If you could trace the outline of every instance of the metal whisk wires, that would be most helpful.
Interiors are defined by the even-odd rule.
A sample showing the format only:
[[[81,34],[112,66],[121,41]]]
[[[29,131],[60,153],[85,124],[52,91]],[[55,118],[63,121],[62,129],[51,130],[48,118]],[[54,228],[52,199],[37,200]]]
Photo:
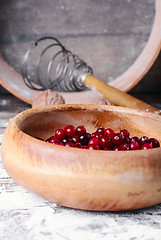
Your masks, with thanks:
[[[25,83],[29,88],[36,90],[40,90],[51,89],[59,91],[80,91],[85,89],[86,87],[82,80],[82,75],[90,75],[94,73],[91,67],[87,65],[84,61],[63,46],[59,40],[55,38],[50,36],[45,37],[41,38],[36,41],[31,45],[30,49],[26,52],[22,66],[22,76]]]

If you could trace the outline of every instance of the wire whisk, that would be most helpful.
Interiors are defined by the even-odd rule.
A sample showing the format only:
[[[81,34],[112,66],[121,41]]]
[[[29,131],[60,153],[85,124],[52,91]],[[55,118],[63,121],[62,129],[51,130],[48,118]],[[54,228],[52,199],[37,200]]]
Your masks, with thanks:
[[[26,85],[30,88],[36,90],[40,90],[51,89],[59,91],[80,91],[85,89],[88,87],[83,83],[81,75],[86,74],[93,74],[92,68],[84,61],[63,46],[59,40],[55,38],[50,36],[46,36],[39,39],[33,43],[28,51],[26,52],[22,66],[22,73],[23,79]],[[53,41],[44,46],[44,42],[47,40]],[[43,47],[38,45],[43,41]],[[52,52],[54,48],[54,53]],[[46,69],[44,68],[46,64]]]
[[[102,94],[106,98],[110,101],[117,105],[126,107],[135,108],[146,111],[150,111],[160,115],[160,110],[142,101],[111,86],[93,76],[93,71],[91,67],[84,61],[70,51],[65,48],[59,40],[51,36],[46,36],[39,39],[32,44],[30,48],[26,53],[22,66],[22,76],[25,83],[28,87],[34,90],[41,90],[50,89],[58,91],[81,91],[90,88],[95,90]]]

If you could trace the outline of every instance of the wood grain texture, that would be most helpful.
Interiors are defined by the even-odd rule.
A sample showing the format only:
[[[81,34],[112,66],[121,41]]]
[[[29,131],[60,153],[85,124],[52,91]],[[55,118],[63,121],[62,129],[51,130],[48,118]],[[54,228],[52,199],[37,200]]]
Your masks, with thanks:
[[[88,75],[84,82],[85,82],[86,85],[92,89],[96,90],[115,105],[120,106],[132,108],[144,111],[155,113],[160,115],[161,113],[160,109],[158,109],[128,94],[121,91],[116,88],[114,88],[100,80],[91,75],[92,76]]]
[[[97,212],[83,211],[65,208],[58,205],[47,202],[22,188],[16,184],[8,175],[4,169],[0,160],[0,239],[7,240],[23,240],[21,239],[29,240],[33,239],[34,240],[68,240],[83,239],[87,240],[100,239],[104,240],[109,239],[114,240],[127,240],[131,239],[136,240],[145,240],[149,239],[154,240],[160,240],[161,230],[161,204],[145,209],[136,210],[116,213]],[[4,96],[0,95],[0,108],[1,116],[6,113],[6,126],[8,123],[10,118],[16,115],[18,111],[22,111],[30,107],[29,106],[12,96]],[[160,102],[160,96],[147,97],[149,103],[158,106],[158,102]],[[0,122],[0,141],[1,141],[5,127]],[[8,119],[6,112],[10,112]],[[141,97],[145,100],[144,96]]]

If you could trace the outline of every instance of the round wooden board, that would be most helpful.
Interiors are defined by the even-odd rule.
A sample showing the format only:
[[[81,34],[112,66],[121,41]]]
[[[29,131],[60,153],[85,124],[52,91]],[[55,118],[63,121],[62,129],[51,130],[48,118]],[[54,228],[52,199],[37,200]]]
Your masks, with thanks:
[[[107,69],[103,62],[108,63],[105,60],[105,56],[99,54],[99,50],[105,51],[111,47],[107,45],[107,47],[100,45],[102,40],[100,39],[107,39],[111,30],[108,29],[108,24],[107,28],[103,28],[105,26],[103,21],[100,17],[100,23],[102,24],[102,28],[97,24],[90,25],[93,22],[92,13],[88,12],[88,17],[85,22],[89,19],[90,24],[86,26],[86,30],[93,31],[95,25],[98,31],[94,32],[88,33],[88,38],[90,35],[90,40],[87,41],[87,37],[83,39],[85,29],[81,30],[81,24],[78,30],[72,21],[72,27],[67,21],[67,27],[64,39],[60,27],[61,22],[54,25],[58,36],[63,39],[63,43],[65,44],[67,38],[67,47],[72,50],[76,51],[77,50],[86,60],[92,63],[92,67],[94,67],[94,71],[99,78],[113,86],[123,91],[127,91],[134,87],[144,76],[153,64],[160,51],[161,45],[161,4],[161,0],[155,0],[155,16],[153,25],[149,39],[146,45],[142,50],[136,60],[133,57],[134,63],[132,64],[129,56],[125,56],[127,62],[129,61],[132,65],[127,67],[129,68],[118,76],[120,77],[115,76],[114,80],[109,83],[111,77],[109,64]],[[3,57],[0,57],[0,84],[10,92],[27,103],[31,104],[35,95],[37,95],[37,92],[30,89],[25,85],[20,74],[16,71],[5,61]],[[112,40],[118,36],[118,39],[121,39],[121,33],[119,33],[119,28],[122,34],[127,36],[129,32],[126,32],[126,24],[127,19],[124,19],[123,26],[118,22],[113,25],[116,29],[116,35]],[[12,40],[15,45],[23,46],[23,33],[13,34],[16,28],[16,24],[12,25],[10,22],[10,27],[13,27],[12,36]],[[98,3],[97,0],[95,4],[89,5],[82,2],[85,11],[80,13],[80,22],[82,14],[85,14],[89,9],[93,7],[92,11],[96,11],[101,15],[101,10],[97,8]],[[115,3],[109,3],[101,2],[104,10],[103,14],[104,18],[112,24],[109,19],[105,17],[106,10],[110,11],[110,5],[112,10],[115,9],[117,14],[117,8],[112,8]],[[117,70],[116,59],[118,63],[118,60],[115,56],[120,52],[115,50],[116,46],[113,46],[111,53],[112,65]],[[35,24],[31,30],[31,34],[26,36],[30,36],[30,40],[41,35],[41,33],[34,30]],[[134,4],[130,1],[123,0],[126,4],[124,15],[128,18],[127,12],[130,13],[130,4],[127,8],[128,3]],[[21,8],[22,13],[26,9],[26,5],[21,4],[19,0],[17,0],[15,9]],[[132,37],[129,33],[129,37],[134,38],[138,45],[139,39],[136,38],[137,34],[132,33]],[[66,8],[66,12],[74,13],[74,6],[78,8],[77,4],[70,8],[71,12]],[[20,53],[17,53],[22,60],[24,49],[20,48]],[[78,31],[71,35],[69,31],[74,28]],[[21,30],[23,30],[23,25],[29,27],[24,20],[24,23],[17,26],[21,26]],[[61,11],[65,6],[65,2],[64,5],[57,5]],[[54,34],[54,30],[51,32],[50,25],[47,25],[47,30]],[[40,27],[37,23],[37,31],[42,30],[42,26]],[[38,9],[44,12],[44,17],[46,16],[44,10],[48,8],[44,6],[44,9]],[[84,39],[84,48],[82,49],[80,44]],[[123,58],[119,60],[123,66]],[[9,54],[12,49],[5,51]],[[43,21],[47,24],[47,20],[43,19],[41,25]],[[17,39],[21,39],[21,43],[18,43]],[[138,2],[138,8],[142,6]],[[74,35],[77,40],[74,43]],[[30,45],[24,45],[25,49]],[[15,58],[16,60],[16,52],[14,52]],[[69,19],[70,14],[66,15]],[[116,21],[117,17],[115,16],[114,20]],[[11,8],[13,11],[13,7],[11,4]],[[33,14],[33,10],[29,13]],[[5,36],[7,40],[7,32]],[[110,50],[106,53],[110,54]],[[91,58],[95,58],[93,62]],[[138,26],[139,23],[135,21]],[[131,54],[132,50],[128,52]],[[107,32],[107,38],[106,37],[106,30]],[[36,19],[39,19],[38,15]],[[129,17],[129,23],[131,20]],[[141,27],[139,31],[142,31]],[[122,46],[120,43],[120,49]],[[96,48],[94,51],[94,45]],[[77,17],[77,22],[79,22]],[[31,24],[28,18],[29,23]],[[11,9],[10,12],[12,14]],[[28,40],[27,44],[29,44]],[[88,41],[90,41],[90,45]]]

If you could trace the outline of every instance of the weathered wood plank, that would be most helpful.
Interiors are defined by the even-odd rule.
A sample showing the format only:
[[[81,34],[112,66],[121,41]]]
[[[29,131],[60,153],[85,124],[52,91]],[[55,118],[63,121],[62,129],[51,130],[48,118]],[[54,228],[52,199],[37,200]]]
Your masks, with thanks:
[[[120,213],[102,213],[88,212],[65,208],[52,204],[52,208],[51,206],[36,207],[28,209],[16,209],[8,211],[3,209],[1,212],[0,219],[1,223],[0,228],[0,239],[32,239],[34,240],[39,239],[51,239],[62,240],[66,239],[70,240],[81,239],[116,239],[123,240],[136,239],[148,240],[146,239],[159,240],[161,232],[160,225],[160,205],[153,209],[153,214],[149,214],[146,210],[127,213],[124,212]],[[17,232],[16,236],[12,233]]]

